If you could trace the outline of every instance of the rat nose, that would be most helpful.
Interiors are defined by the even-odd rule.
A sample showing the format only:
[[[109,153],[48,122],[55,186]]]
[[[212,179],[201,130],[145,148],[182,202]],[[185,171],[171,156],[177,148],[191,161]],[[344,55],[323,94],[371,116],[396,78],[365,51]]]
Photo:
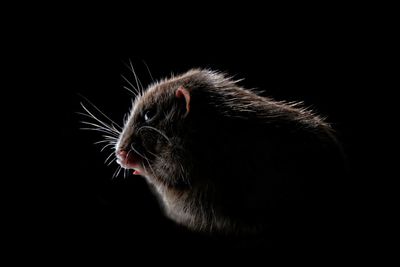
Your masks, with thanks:
[[[136,171],[132,172],[136,175],[141,173],[140,160],[136,154],[131,151],[127,151],[123,149],[119,149],[117,150],[116,151],[116,155],[117,159],[116,161],[122,168],[127,169],[133,169]]]
[[[116,151],[116,155],[118,159],[123,160],[125,160],[127,156],[127,151],[125,150],[119,149],[121,150]]]

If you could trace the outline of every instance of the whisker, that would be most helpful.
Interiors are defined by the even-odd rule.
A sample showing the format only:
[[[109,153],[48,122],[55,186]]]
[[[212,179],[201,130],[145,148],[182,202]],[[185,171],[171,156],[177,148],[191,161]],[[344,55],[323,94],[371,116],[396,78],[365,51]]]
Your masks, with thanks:
[[[116,157],[112,159],[107,165],[108,166],[110,166],[115,160],[116,162]]]
[[[142,94],[143,93],[143,89],[144,91],[142,84],[135,71],[133,67],[132,61],[129,58],[129,62],[130,64],[131,70],[134,75],[136,82],[138,88],[141,89]]]
[[[119,170],[121,169],[121,166],[118,166],[112,177],[112,178],[116,178],[117,174],[118,172],[119,174]]]
[[[80,121],[80,123],[93,126],[98,127],[100,129],[107,130],[105,131],[110,131],[110,133],[113,133],[120,134],[119,132],[114,130],[115,129],[106,128],[100,125],[93,123],[85,121]]]
[[[86,113],[80,112],[75,112],[76,114],[88,117],[89,118],[93,119],[93,117]]]
[[[106,128],[119,133],[120,135],[120,130],[116,129],[114,125],[109,125],[101,121],[99,122],[104,126],[98,125],[96,124],[97,127],[106,127]],[[95,120],[98,118],[95,118],[92,116],[86,113],[79,112],[75,112],[76,114],[81,115],[87,117],[91,119],[96,119],[94,120],[98,121],[100,120]],[[85,121],[86,123],[90,123],[91,122]],[[81,123],[84,121],[80,121]]]
[[[114,125],[112,125],[112,129],[120,134],[121,132],[122,131],[117,130]]]
[[[108,124],[101,121],[99,122],[104,126],[102,127],[106,127],[111,130],[116,132],[120,133],[120,130],[116,129],[114,125],[115,124],[109,125]],[[86,113],[79,112],[75,112],[75,113],[80,115],[83,116],[87,117],[91,119],[95,119],[97,122],[96,118],[92,118],[94,117]],[[100,128],[100,125],[96,125],[99,126]]]
[[[108,135],[104,135],[107,136],[111,137],[116,140],[117,140],[119,135],[119,134],[111,132],[110,131],[99,128],[89,127],[82,127],[79,129],[84,130],[91,130],[101,132]]]
[[[103,138],[113,141],[118,141],[118,138],[114,136],[106,135],[102,135]]]
[[[76,114],[87,117],[88,118],[93,119],[99,122],[104,126],[102,127],[106,127],[111,129],[115,129],[115,127],[111,126],[106,123],[103,122],[95,117],[93,117],[93,116],[86,113],[79,112],[75,112]],[[116,131],[118,131],[117,129]],[[82,103],[81,104],[82,106]],[[111,128],[112,127],[114,128]]]
[[[92,143],[97,145],[98,144],[105,143],[116,144],[117,142],[116,141],[102,140],[100,141],[99,141]]]
[[[122,87],[128,91],[134,95],[132,96],[136,96],[138,94],[131,89],[126,86],[124,86]]]
[[[144,60],[142,60],[142,61],[146,68],[149,74],[152,81],[153,83],[154,81],[154,79],[148,66]]]
[[[80,103],[83,108],[91,117],[104,126],[108,128],[112,128],[112,126],[102,121],[95,116],[84,106],[82,102]],[[116,125],[121,128],[118,124]],[[114,128],[115,130],[115,127]]]
[[[136,93],[134,95],[140,94],[140,93],[139,89],[134,86],[125,76],[121,74],[121,77],[134,89]]]
[[[92,128],[79,128],[82,130],[88,130],[101,132],[111,134],[111,132],[103,130],[104,129]],[[115,135],[115,137],[118,137],[118,135]]]
[[[114,146],[116,144],[108,144],[104,145],[100,151],[102,152],[104,149],[110,146]]]
[[[114,121],[111,119],[100,110],[97,106],[92,103],[89,99],[82,95],[79,95],[82,97],[93,107],[101,114],[111,122],[117,126],[121,129],[122,129],[122,127]],[[81,105],[83,105],[82,102]],[[85,110],[87,110],[86,107]]]
[[[119,131],[112,128],[107,127],[100,125],[98,125],[98,124],[87,121],[80,121],[81,123],[89,125],[95,126],[99,128],[103,128],[104,129],[109,130],[111,131],[119,134],[120,133]]]
[[[117,177],[122,169],[122,167],[120,167],[118,172],[117,173],[116,175]]]
[[[107,164],[108,160],[113,156],[115,152],[114,151],[112,152],[111,153],[106,159],[104,162],[104,164]]]

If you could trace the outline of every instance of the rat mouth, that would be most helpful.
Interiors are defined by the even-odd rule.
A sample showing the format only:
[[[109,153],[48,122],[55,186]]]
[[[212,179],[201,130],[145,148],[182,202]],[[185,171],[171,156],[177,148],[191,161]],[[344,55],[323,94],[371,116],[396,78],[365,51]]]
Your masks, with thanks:
[[[116,152],[117,158],[116,162],[123,168],[126,169],[134,169],[133,174],[135,175],[139,175],[143,173],[142,161],[140,156],[138,154],[131,150],[128,152],[124,150],[120,150]]]

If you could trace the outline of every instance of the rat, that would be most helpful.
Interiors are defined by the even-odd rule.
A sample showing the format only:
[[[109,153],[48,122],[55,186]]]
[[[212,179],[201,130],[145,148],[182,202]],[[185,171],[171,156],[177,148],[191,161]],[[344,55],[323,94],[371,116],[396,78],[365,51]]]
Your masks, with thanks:
[[[341,172],[342,150],[333,130],[326,120],[298,102],[277,101],[270,97],[263,96],[258,92],[244,88],[235,80],[226,74],[206,69],[193,69],[183,74],[156,82],[136,95],[130,112],[121,131],[112,130],[115,136],[111,143],[115,150],[116,161],[122,168],[131,170],[133,174],[143,176],[152,188],[168,218],[195,231],[217,233],[259,233],[284,222],[293,225],[300,225],[303,217],[318,210],[331,196],[330,186]]]

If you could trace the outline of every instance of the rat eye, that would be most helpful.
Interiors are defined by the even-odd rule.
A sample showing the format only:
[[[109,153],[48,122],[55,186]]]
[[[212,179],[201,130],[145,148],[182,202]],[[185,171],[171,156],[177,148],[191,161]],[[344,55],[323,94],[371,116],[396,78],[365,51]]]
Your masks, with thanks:
[[[145,122],[147,122],[153,119],[154,118],[156,114],[156,110],[153,108],[151,108],[149,109],[144,112],[144,117],[143,117]]]

